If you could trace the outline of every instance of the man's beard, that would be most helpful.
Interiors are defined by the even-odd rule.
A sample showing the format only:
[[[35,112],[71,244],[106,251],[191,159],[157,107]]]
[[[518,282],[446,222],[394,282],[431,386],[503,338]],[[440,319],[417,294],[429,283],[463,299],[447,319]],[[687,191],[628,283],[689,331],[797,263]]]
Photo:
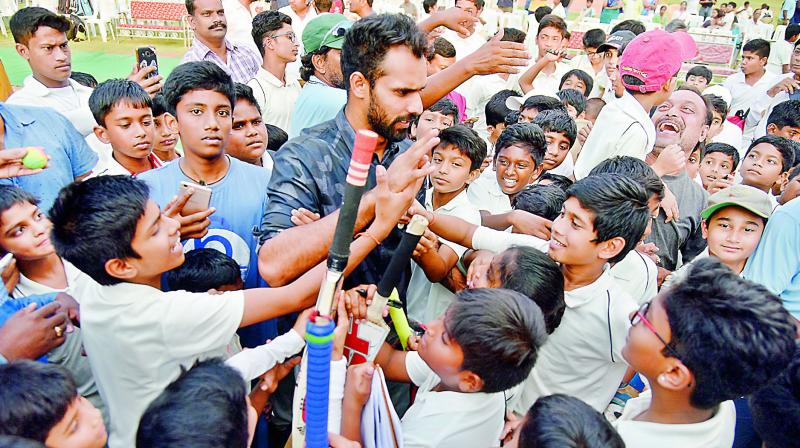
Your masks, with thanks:
[[[372,92],[370,92],[370,105],[368,110],[367,119],[369,124],[373,131],[391,143],[406,139],[409,135],[410,127],[400,131],[395,130],[395,125],[402,121],[412,122],[417,114],[400,116],[390,121],[384,109],[379,104]]]
[[[344,81],[343,76],[340,72],[335,74],[331,74],[331,75],[328,80],[328,81],[333,87],[341,89],[346,89]]]

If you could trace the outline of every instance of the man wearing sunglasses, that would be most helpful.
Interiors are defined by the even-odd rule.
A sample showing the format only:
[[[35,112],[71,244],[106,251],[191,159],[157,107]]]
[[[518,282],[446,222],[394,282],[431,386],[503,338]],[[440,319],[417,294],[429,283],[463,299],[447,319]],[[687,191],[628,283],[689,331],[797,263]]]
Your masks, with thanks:
[[[794,352],[795,329],[789,314],[782,306],[779,299],[762,286],[743,279],[713,257],[695,262],[687,280],[666,289],[631,315],[631,326],[622,355],[632,368],[647,379],[650,390],[628,401],[621,416],[614,424],[628,447],[664,448],[668,447],[705,448],[729,447],[733,445],[736,416],[733,400],[749,395],[761,387],[786,367]]]
[[[264,122],[278,127],[284,130],[289,129],[295,102],[300,93],[301,88],[298,79],[287,72],[287,64],[296,61],[299,51],[298,37],[292,27],[292,19],[287,15],[278,11],[264,11],[256,16],[253,20],[253,29],[252,34],[257,47],[263,58],[262,64],[255,76],[248,84],[252,89],[262,111]]]
[[[290,127],[287,131],[290,139],[296,137],[304,129],[334,118],[347,101],[347,94],[345,90],[340,60],[345,33],[353,24],[340,14],[324,14],[310,21],[303,32],[302,40],[306,52],[301,58],[300,76],[305,82],[295,104]]]

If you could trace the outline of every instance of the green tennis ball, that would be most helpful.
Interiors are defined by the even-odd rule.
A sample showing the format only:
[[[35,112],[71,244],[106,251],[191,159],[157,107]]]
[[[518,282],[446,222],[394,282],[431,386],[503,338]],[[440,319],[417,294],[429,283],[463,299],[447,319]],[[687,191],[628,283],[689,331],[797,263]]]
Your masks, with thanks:
[[[39,148],[35,147],[30,147],[22,160],[22,164],[27,168],[34,170],[44,168],[47,163],[47,158],[43,151]]]

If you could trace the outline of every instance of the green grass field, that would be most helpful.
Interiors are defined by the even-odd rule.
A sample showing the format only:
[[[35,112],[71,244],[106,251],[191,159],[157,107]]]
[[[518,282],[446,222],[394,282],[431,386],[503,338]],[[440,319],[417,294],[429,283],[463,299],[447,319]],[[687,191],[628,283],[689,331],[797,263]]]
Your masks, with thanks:
[[[72,60],[73,70],[91,73],[101,82],[107,79],[125,77],[131,72],[135,59],[135,51],[138,47],[150,45],[155,46],[158,54],[160,73],[166,76],[180,61],[186,50],[181,41],[173,40],[152,40],[121,38],[117,41],[102,42],[98,36],[90,41],[70,42],[70,47],[73,53]],[[30,72],[28,65],[15,51],[13,39],[9,36],[0,38],[0,58],[3,62],[12,84],[19,85]]]

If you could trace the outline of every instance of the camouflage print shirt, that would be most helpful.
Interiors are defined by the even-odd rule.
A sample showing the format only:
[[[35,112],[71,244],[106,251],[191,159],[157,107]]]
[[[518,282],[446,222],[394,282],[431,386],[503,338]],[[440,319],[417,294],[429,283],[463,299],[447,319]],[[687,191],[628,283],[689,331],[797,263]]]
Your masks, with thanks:
[[[261,227],[261,239],[262,243],[285,229],[293,226],[290,219],[292,210],[303,207],[324,217],[339,209],[343,201],[347,170],[350,162],[355,136],[355,131],[341,110],[334,119],[304,130],[302,134],[288,141],[274,156],[274,170],[267,190],[268,203]],[[345,288],[361,284],[376,284],[382,275],[403,233],[396,228],[391,235],[378,246],[345,281]],[[381,164],[388,167],[396,157],[410,146],[410,141],[405,141],[388,145],[381,160],[374,156],[368,179],[367,191],[375,186],[375,166]],[[398,290],[403,297],[410,275],[410,270],[401,280]]]

